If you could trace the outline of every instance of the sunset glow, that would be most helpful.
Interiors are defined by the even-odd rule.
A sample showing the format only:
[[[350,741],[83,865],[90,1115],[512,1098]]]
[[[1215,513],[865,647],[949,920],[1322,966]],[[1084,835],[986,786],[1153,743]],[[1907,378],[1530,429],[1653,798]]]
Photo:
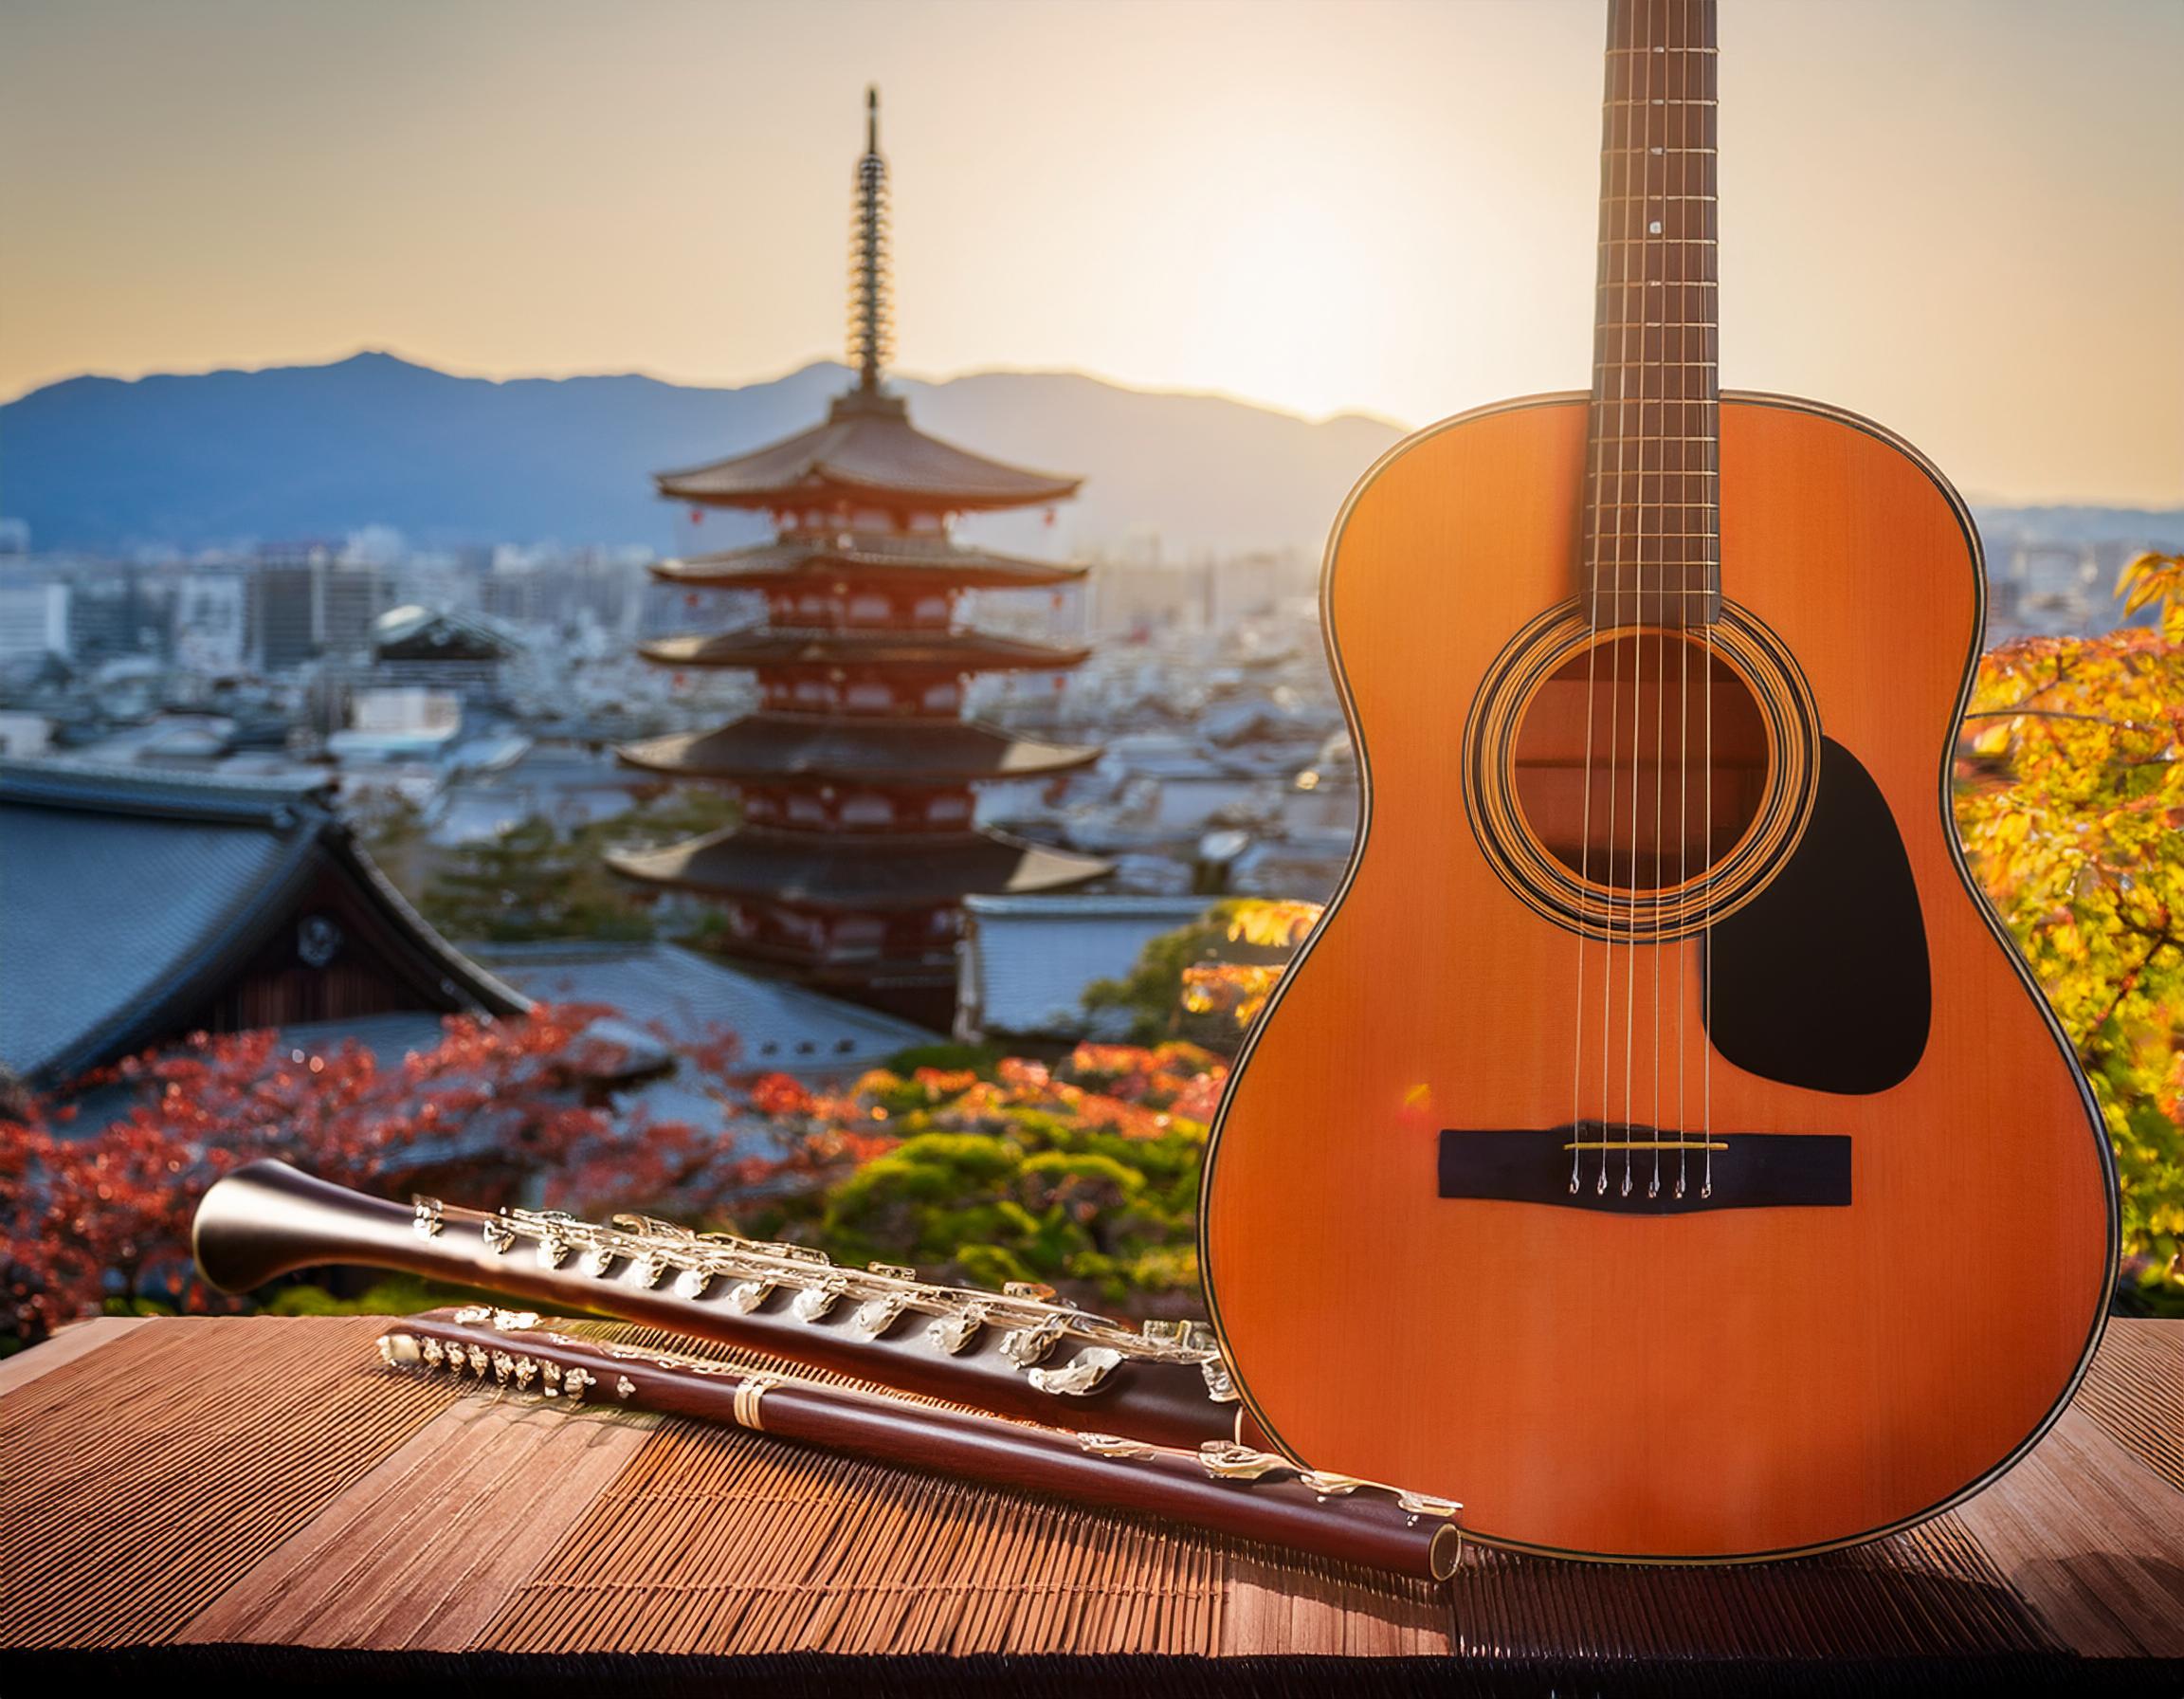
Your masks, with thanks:
[[[0,394],[69,376],[325,361],[365,346],[489,376],[638,370],[690,382],[742,383],[840,354],[843,217],[866,81],[882,84],[895,194],[900,366],[924,375],[1007,367],[1082,370],[1139,386],[1219,391],[1316,416],[1354,410],[1415,424],[1508,393],[1582,386],[1588,367],[1601,13],[1593,0],[1429,3],[760,4],[299,6],[220,0],[206,4],[7,5],[0,141],[10,258],[0,283]],[[1723,381],[1816,395],[1877,416],[1921,444],[1970,490],[2014,499],[2173,502],[2184,497],[2183,171],[2171,129],[2184,9],[2141,0],[2058,8],[2027,0],[1850,0],[1826,7],[1723,0]]]

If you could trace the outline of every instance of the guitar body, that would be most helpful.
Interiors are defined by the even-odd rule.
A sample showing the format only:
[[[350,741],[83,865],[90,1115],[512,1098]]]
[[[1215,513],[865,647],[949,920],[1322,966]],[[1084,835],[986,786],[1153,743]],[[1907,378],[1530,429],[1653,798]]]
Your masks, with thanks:
[[[1214,1126],[1202,1203],[1201,1255],[1216,1325],[1248,1410],[1273,1443],[1300,1462],[1462,1500],[1465,1529],[1487,1542],[1575,1557],[1722,1562],[1809,1552],[1880,1535],[1942,1508],[2011,1464],[2059,1413],[2097,1343],[2116,1265],[2114,1170],[2095,1107],[2062,1032],[1959,860],[1947,800],[1951,753],[1983,627],[1983,575],[1969,515],[1927,463],[1878,428],[1810,403],[1732,394],[1719,404],[1721,588],[1752,658],[1723,688],[1720,742],[1749,741],[1745,873],[1704,924],[1587,940],[1524,882],[1575,750],[1528,719],[1526,637],[1573,601],[1589,440],[1583,396],[1522,400],[1430,428],[1394,449],[1356,490],[1331,542],[1323,589],[1327,638],[1359,753],[1366,807],[1350,875],[1251,1035]],[[1689,761],[1638,772],[1634,817],[1677,808]],[[1631,697],[1642,745],[1697,698]],[[1660,649],[1659,677],[1694,666],[1686,631]]]

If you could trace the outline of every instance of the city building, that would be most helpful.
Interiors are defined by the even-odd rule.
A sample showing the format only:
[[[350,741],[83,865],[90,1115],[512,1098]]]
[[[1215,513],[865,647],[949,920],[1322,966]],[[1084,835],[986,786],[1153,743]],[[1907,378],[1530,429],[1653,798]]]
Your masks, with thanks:
[[[48,654],[64,657],[72,653],[69,628],[69,586],[60,579],[11,571],[0,575],[0,661],[37,660]]]
[[[214,677],[238,673],[246,667],[249,601],[244,578],[235,574],[191,574],[180,580],[174,589],[172,641],[175,665],[187,671]]]
[[[640,652],[664,668],[737,669],[755,674],[759,709],[722,727],[624,745],[621,758],[651,773],[730,785],[742,800],[743,820],[726,830],[661,850],[618,853],[611,864],[631,879],[702,895],[723,910],[727,952],[939,1028],[953,1014],[962,898],[971,891],[1034,893],[1081,884],[1109,871],[1107,861],[1034,845],[975,823],[975,791],[985,781],[1065,775],[1097,759],[1097,748],[1028,740],[963,716],[965,681],[981,673],[1069,670],[1087,650],[980,630],[958,618],[966,591],[1068,585],[1083,569],[967,547],[950,533],[956,515],[1050,504],[1074,495],[1079,481],[995,463],[922,433],[883,380],[888,332],[884,167],[871,96],[866,152],[858,163],[852,331],[857,381],[816,428],[748,453],[656,479],[662,496],[693,506],[769,514],[773,541],[654,566],[656,577],[685,590],[759,592],[767,615],[756,626],[653,639]]]
[[[475,615],[406,604],[378,616],[371,628],[371,676],[384,685],[414,685],[451,693],[476,706],[500,700],[503,667],[519,650],[516,640],[491,620]]]
[[[249,651],[259,672],[273,674],[288,671],[326,654],[345,654],[363,649],[385,601],[385,584],[378,567],[366,563],[341,565],[324,545],[279,546],[263,551],[249,580]]]
[[[1113,1040],[1127,1037],[1133,1016],[1124,1009],[1086,1010],[1083,994],[1096,979],[1119,979],[1130,973],[1152,940],[1201,920],[1210,904],[1206,897],[1103,894],[1047,897],[974,896],[967,898],[956,1035],[964,1040],[1005,1043],[1013,1050],[1065,1048],[1085,1039]]]

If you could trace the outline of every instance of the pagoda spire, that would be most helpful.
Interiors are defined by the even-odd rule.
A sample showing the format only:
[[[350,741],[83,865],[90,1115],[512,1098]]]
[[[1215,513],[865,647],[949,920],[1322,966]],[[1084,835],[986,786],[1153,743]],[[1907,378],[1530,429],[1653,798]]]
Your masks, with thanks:
[[[682,588],[758,592],[767,606],[763,622],[658,637],[641,646],[645,659],[680,672],[719,668],[753,675],[758,708],[729,723],[622,746],[620,760],[644,772],[726,786],[739,803],[736,824],[682,843],[610,854],[614,871],[655,889],[686,891],[715,905],[721,953],[946,1030],[955,1013],[965,898],[975,891],[1028,895],[1069,888],[1113,872],[1110,861],[1016,838],[977,819],[988,787],[1052,783],[1097,761],[1099,749],[1027,739],[966,716],[968,680],[985,674],[1066,673],[1088,658],[1083,646],[1012,638],[961,619],[963,597],[981,589],[1053,588],[1083,576],[1083,566],[1013,557],[956,541],[950,529],[956,516],[1048,505],[1076,494],[1078,479],[1000,463],[923,433],[911,420],[906,397],[883,390],[889,334],[885,163],[879,147],[877,89],[867,90],[865,151],[857,163],[849,259],[849,356],[858,378],[810,429],[723,460],[655,476],[659,493],[682,503],[772,516],[773,539],[652,567],[655,577]]]
[[[883,369],[892,352],[891,288],[886,251],[887,219],[886,164],[879,146],[879,94],[876,85],[867,88],[867,147],[857,167],[852,246],[849,356],[858,371],[858,391],[868,393],[880,391]]]

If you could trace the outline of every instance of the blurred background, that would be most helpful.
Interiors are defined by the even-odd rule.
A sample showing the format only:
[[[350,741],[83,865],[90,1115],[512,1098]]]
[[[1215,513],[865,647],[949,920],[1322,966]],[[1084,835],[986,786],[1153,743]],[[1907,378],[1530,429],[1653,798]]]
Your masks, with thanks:
[[[0,1202],[7,1214],[12,1343],[88,1308],[209,1304],[186,1265],[187,1215],[210,1177],[265,1153],[383,1192],[676,1213],[977,1280],[1043,1279],[1103,1306],[1183,1314],[1196,1303],[1191,1224],[1205,1126],[1243,1027],[1347,865],[1359,795],[1313,598],[1325,530],[1350,484],[1409,429],[1501,397],[1588,381],[1602,9],[1593,2],[574,4],[0,4]],[[1721,19],[1722,380],[1820,397],[1878,418],[1930,452],[1975,505],[1993,578],[1987,662],[1958,765],[1966,846],[2062,1009],[2107,1108],[2127,1181],[2128,1301],[2173,1306],[2184,1215],[2176,848],[2184,481],[2184,168],[2172,135],[2184,9],[2145,0],[1850,0],[1824,9],[1729,3]],[[423,1300],[305,1285],[290,1306]]]

